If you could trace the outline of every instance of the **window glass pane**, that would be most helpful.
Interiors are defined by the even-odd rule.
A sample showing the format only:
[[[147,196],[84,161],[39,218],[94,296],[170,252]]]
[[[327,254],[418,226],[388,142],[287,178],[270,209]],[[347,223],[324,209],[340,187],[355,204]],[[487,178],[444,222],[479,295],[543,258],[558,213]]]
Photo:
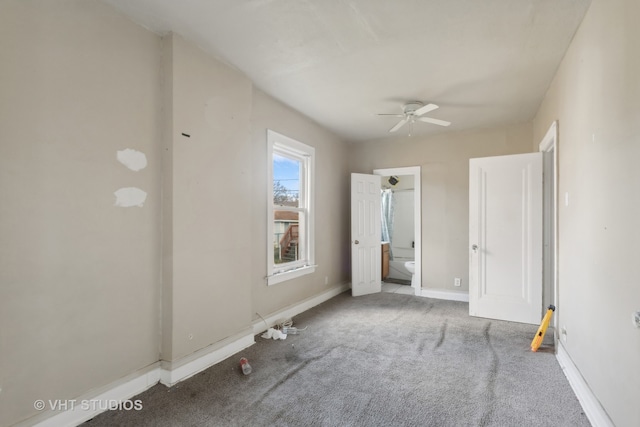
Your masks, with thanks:
[[[300,260],[299,235],[299,213],[295,212],[279,210],[275,210],[274,213],[274,264],[280,264]]]
[[[273,156],[273,202],[275,206],[285,206],[300,207],[300,181],[302,166],[300,161],[295,159],[274,153]]]

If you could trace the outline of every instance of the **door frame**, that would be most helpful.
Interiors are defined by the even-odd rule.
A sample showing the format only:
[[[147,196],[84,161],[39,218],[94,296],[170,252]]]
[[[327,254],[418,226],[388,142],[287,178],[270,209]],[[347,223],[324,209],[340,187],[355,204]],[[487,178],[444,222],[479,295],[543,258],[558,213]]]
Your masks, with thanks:
[[[417,285],[414,289],[415,295],[421,295],[422,287],[422,254],[421,245],[422,241],[421,222],[421,170],[420,166],[415,166],[411,167],[403,167],[395,168],[375,169],[372,174],[386,176],[396,175],[401,176],[413,175],[414,179],[414,239],[415,243],[414,252],[416,262],[414,275],[416,280]]]
[[[548,297],[543,292],[543,303],[556,305],[556,311],[553,317],[554,335],[554,341],[557,349],[559,309],[558,305],[559,295],[558,270],[558,166],[558,121],[556,120],[551,125],[539,145],[539,151],[544,153],[544,160],[543,211],[543,231],[544,235],[543,254],[543,290],[547,291]],[[550,181],[547,173],[551,174]]]

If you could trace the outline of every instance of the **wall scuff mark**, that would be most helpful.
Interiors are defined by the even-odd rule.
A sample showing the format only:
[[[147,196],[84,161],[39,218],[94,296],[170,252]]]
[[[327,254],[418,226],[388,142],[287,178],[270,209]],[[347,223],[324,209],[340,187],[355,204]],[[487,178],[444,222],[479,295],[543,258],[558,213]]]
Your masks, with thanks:
[[[131,149],[126,149],[117,151],[117,160],[131,170],[138,171],[144,169],[147,165],[147,159],[144,153]]]
[[[127,187],[117,190],[114,194],[116,197],[115,206],[122,207],[143,207],[145,200],[146,202],[147,193],[139,188],[133,187]]]

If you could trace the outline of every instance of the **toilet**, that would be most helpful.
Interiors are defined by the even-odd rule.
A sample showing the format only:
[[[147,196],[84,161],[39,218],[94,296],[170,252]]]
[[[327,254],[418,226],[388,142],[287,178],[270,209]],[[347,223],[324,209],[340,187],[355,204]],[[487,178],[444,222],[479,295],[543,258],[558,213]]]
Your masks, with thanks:
[[[411,275],[411,286],[413,287],[417,287],[415,273],[415,261],[406,261],[404,265],[406,269]]]

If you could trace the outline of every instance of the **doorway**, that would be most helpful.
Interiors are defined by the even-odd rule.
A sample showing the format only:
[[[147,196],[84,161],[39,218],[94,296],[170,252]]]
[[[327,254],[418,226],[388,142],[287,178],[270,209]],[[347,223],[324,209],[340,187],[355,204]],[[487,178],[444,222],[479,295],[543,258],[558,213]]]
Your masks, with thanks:
[[[420,295],[422,286],[422,270],[421,266],[422,262],[421,249],[422,237],[421,228],[421,174],[419,165],[414,167],[408,167],[381,169],[377,169],[373,171],[374,174],[386,177],[395,177],[401,184],[403,181],[412,181],[413,205],[413,236],[401,236],[402,243],[396,250],[398,258],[407,257],[411,252],[415,262],[415,271],[412,283],[413,290],[416,295]],[[402,197],[406,197],[408,193],[404,193]]]
[[[553,318],[554,341],[558,341],[558,292],[557,259],[558,255],[557,202],[557,122],[553,122],[539,146],[539,152],[479,159],[471,159],[470,164],[470,311],[471,315],[537,324],[550,304],[556,305],[556,312]],[[507,242],[516,246],[506,249],[500,245],[505,242],[496,238],[495,231],[504,232],[509,224],[522,227],[523,233],[517,230],[508,232]],[[518,273],[504,284],[497,279],[507,277],[506,272]],[[522,170],[511,178],[505,176],[511,168],[516,173],[518,168]],[[508,261],[508,254],[522,255],[519,259]],[[515,214],[523,216],[521,221],[508,221]],[[487,230],[495,230],[490,239],[486,237]],[[518,188],[508,185],[519,182],[523,183]],[[509,216],[501,219],[502,212],[510,212]],[[521,272],[514,268],[519,265],[526,268]],[[511,203],[512,207],[507,209],[503,203]],[[490,226],[491,220],[500,225]]]
[[[554,342],[557,346],[558,332],[559,307],[558,306],[559,296],[557,270],[558,260],[558,241],[557,220],[558,216],[557,167],[557,154],[558,122],[554,121],[543,138],[539,145],[539,151],[543,153],[544,180],[543,185],[543,282],[543,308],[551,304],[555,305],[556,309],[553,319]]]

